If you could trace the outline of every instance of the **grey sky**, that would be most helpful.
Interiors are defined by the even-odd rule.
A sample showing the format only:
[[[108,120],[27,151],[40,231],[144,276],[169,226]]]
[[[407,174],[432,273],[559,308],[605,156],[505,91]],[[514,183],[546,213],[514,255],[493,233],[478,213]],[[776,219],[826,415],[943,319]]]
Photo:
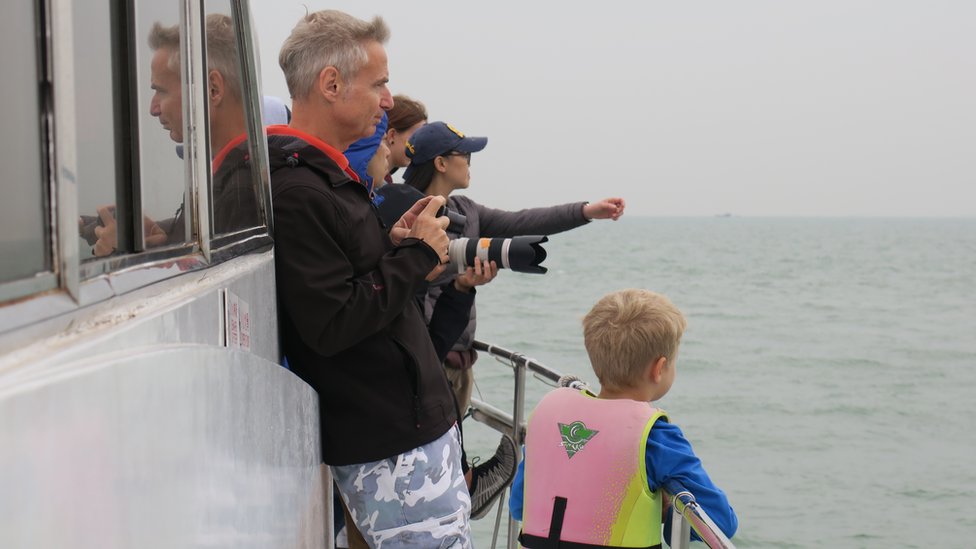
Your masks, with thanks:
[[[489,147],[473,156],[471,188],[465,193],[486,205],[508,209],[614,196],[625,197],[630,215],[808,215],[935,216],[976,215],[976,2],[903,0],[599,3],[510,1],[470,2],[257,1],[252,2],[262,53],[264,91],[288,97],[276,58],[281,44],[304,10],[339,9],[362,18],[383,15],[393,31],[388,46],[392,90],[424,101],[433,120],[446,120],[467,134],[489,136]]]

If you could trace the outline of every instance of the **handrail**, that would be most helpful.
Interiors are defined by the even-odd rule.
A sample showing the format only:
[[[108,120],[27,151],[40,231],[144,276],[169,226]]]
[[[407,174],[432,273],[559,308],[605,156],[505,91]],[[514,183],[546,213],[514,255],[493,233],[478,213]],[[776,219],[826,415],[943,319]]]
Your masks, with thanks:
[[[473,343],[473,348],[479,351],[483,351],[493,356],[511,361],[513,364],[525,367],[532,372],[545,378],[555,383],[559,381],[561,374],[537,361],[520,353],[508,350],[504,348],[476,340]]]
[[[669,545],[673,548],[687,548],[690,542],[690,532],[692,528],[702,541],[712,549],[735,549],[733,544],[700,506],[693,495],[679,482],[673,480],[665,481],[664,491],[671,501],[672,509],[672,530]]]
[[[525,433],[524,410],[524,382],[526,369],[556,385],[562,376],[559,372],[535,360],[517,352],[476,340],[473,344],[473,348],[497,358],[507,360],[514,370],[515,382],[513,415],[509,415],[498,408],[472,397],[471,414],[472,418],[500,432],[511,434],[519,444],[523,444]],[[692,494],[677,481],[669,481],[664,487],[665,496],[672,502],[672,532],[669,544],[672,549],[688,549],[692,529],[710,549],[732,549],[736,548],[700,506]],[[518,522],[509,516],[508,549],[516,549],[519,527]]]

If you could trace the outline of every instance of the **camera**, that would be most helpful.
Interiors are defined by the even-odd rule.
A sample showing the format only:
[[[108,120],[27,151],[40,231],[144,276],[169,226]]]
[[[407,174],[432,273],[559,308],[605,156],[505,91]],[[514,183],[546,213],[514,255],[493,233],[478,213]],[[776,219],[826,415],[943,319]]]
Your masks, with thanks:
[[[388,184],[375,191],[373,203],[385,227],[392,227],[400,218],[406,212],[419,200],[425,198],[424,194],[412,186],[405,184]],[[437,213],[437,217],[446,216],[450,222],[446,232],[460,234],[463,230],[466,223],[466,216],[444,206]]]
[[[468,267],[473,266],[476,256],[484,261],[495,261],[498,268],[504,268],[519,272],[543,274],[548,270],[539,264],[548,256],[541,244],[548,241],[548,236],[533,235],[508,238],[473,238],[461,237],[450,240],[448,251],[449,261],[461,273]],[[422,192],[406,184],[387,184],[375,192],[374,204],[381,219],[387,227],[391,226],[419,200],[425,196]],[[438,216],[445,216],[449,219],[448,233],[458,234],[462,233],[466,223],[466,216],[445,206],[438,212]]]
[[[87,215],[79,215],[79,236],[86,241],[89,246],[94,246],[99,237],[95,234],[95,227],[104,227],[105,225],[100,215],[91,216]],[[116,206],[109,206],[107,211],[114,217],[116,214]]]
[[[449,219],[449,224],[446,231],[450,233],[461,233],[465,226],[466,222],[466,216],[454,210],[448,208],[445,206],[438,212],[437,217],[445,216]]]
[[[468,267],[473,266],[475,257],[480,258],[482,262],[495,261],[498,268],[504,268],[519,272],[539,274],[547,273],[547,269],[539,264],[547,257],[546,251],[542,248],[541,244],[548,241],[548,236],[533,235],[508,238],[473,238],[461,237],[450,241],[448,251],[449,263],[455,266],[460,274]]]

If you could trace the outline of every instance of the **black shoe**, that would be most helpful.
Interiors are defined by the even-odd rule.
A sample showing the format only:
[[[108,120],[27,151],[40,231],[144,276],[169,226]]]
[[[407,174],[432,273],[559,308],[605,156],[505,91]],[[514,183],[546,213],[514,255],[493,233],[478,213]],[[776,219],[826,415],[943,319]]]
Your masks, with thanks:
[[[488,512],[497,498],[513,480],[518,466],[517,447],[511,436],[503,435],[494,456],[484,463],[476,466],[472,469],[471,514],[471,519],[476,520],[484,517]]]

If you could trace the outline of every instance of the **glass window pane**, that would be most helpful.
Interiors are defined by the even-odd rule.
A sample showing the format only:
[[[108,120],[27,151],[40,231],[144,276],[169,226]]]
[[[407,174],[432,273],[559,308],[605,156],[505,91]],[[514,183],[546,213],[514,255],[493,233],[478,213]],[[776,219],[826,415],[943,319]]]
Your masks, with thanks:
[[[211,188],[212,232],[217,235],[261,225],[258,212],[257,175],[250,161],[243,103],[239,53],[229,2],[225,0],[207,2],[206,32],[211,150],[213,155]]]
[[[51,269],[51,258],[47,208],[45,204],[46,188],[39,96],[39,59],[36,35],[39,26],[35,19],[34,2],[19,2],[5,3],[4,15],[0,18],[0,72],[3,76],[3,100],[0,104],[0,117],[8,131],[15,129],[16,135],[8,137],[0,149],[0,163],[3,167],[4,198],[0,202],[0,258],[0,282],[25,278]]]
[[[178,2],[137,1],[135,8],[137,27],[134,47],[135,51],[137,81],[134,87],[137,91],[140,195],[143,212],[144,244],[146,248],[182,243],[188,240],[189,215],[185,215],[184,201],[189,194],[182,154],[184,124],[182,112],[182,93]]]
[[[75,24],[73,61],[75,65],[75,103],[78,188],[79,235],[82,240],[79,244],[79,254],[82,260],[96,259],[95,254],[106,255],[113,253],[117,247],[115,220],[116,183],[115,122],[110,19],[109,2],[93,2],[84,9],[72,10]]]

